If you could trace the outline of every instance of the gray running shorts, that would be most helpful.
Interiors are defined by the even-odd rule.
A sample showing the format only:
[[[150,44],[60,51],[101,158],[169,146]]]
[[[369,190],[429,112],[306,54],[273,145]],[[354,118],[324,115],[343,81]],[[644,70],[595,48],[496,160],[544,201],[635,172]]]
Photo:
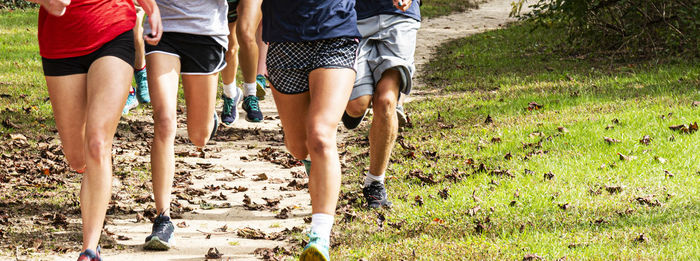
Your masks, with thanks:
[[[420,22],[412,18],[401,15],[384,14],[363,19],[358,21],[358,28],[362,36],[359,46],[356,67],[357,74],[350,100],[356,99],[362,96],[373,95],[375,87],[384,72],[389,69],[395,69],[400,72],[402,80],[400,88],[401,93],[408,95],[412,87],[412,77],[415,71],[414,60],[414,54],[416,46],[416,38],[417,32],[420,27]]]

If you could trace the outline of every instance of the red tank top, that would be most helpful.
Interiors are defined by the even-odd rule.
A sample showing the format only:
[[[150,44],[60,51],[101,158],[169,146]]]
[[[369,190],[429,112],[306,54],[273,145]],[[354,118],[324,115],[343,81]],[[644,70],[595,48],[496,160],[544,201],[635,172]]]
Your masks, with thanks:
[[[95,51],[119,35],[133,28],[135,24],[136,12],[132,0],[72,0],[64,15],[60,17],[51,15],[41,7],[39,12],[38,33],[40,55],[45,58],[54,59],[76,57],[86,55]]]

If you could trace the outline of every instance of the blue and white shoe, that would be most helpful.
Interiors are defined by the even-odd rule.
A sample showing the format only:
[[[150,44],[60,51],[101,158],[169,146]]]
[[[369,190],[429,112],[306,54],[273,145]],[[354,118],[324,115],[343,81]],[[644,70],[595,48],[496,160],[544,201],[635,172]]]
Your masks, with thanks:
[[[312,232],[307,235],[309,235],[309,243],[305,247],[299,259],[301,261],[330,261],[329,252],[329,241],[320,237],[315,233]]]
[[[173,235],[174,231],[174,227],[171,221],[169,216],[165,216],[161,214],[156,217],[152,229],[152,234],[146,238],[144,249],[149,250],[159,250],[163,251],[171,249]]]
[[[130,92],[127,98],[125,105],[124,109],[123,107],[122,115],[127,115],[131,109],[132,109],[136,108],[139,104],[139,103],[134,92]]]
[[[222,123],[228,126],[234,124],[238,120],[239,116],[237,109],[237,105],[241,103],[242,99],[242,92],[239,88],[235,88],[236,92],[235,97],[229,97],[222,93],[222,98],[224,102],[221,114],[221,119]]]

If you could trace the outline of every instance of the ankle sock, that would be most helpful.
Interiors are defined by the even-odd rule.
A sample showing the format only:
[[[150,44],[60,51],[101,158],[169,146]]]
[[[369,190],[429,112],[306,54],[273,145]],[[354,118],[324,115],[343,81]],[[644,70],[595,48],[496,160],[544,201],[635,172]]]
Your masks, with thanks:
[[[332,215],[321,213],[312,214],[311,229],[311,233],[316,233],[320,237],[326,239],[329,243],[331,230],[334,223],[334,216]]]
[[[257,91],[256,83],[254,82],[252,83],[244,83],[245,93],[244,97],[245,96],[255,96]]]
[[[223,89],[223,91],[224,95],[230,98],[234,98],[236,92],[234,88],[236,88],[235,81],[229,84],[224,84]]]
[[[364,182],[364,187],[368,187],[370,185],[374,182],[378,182],[382,184],[384,184],[385,176],[384,172],[381,176],[376,176],[368,172],[365,177]]]

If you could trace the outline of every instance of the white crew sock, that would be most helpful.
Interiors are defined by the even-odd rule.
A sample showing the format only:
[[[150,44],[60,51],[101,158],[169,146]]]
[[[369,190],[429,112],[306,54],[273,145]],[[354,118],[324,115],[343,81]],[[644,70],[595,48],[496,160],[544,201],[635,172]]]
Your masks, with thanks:
[[[365,177],[364,183],[364,187],[368,187],[369,186],[374,182],[376,181],[382,184],[384,184],[385,176],[384,172],[381,176],[376,176],[368,172]]]
[[[237,92],[236,91],[234,88],[236,88],[235,81],[229,84],[224,84],[223,89],[223,91],[224,95],[230,98],[235,98]]]
[[[311,228],[311,232],[316,233],[320,237],[326,239],[330,243],[330,236],[332,227],[334,223],[334,216],[332,215],[321,213],[312,214]]]
[[[255,96],[257,91],[256,86],[257,85],[254,81],[253,83],[244,83],[245,93],[244,97],[251,96]]]

